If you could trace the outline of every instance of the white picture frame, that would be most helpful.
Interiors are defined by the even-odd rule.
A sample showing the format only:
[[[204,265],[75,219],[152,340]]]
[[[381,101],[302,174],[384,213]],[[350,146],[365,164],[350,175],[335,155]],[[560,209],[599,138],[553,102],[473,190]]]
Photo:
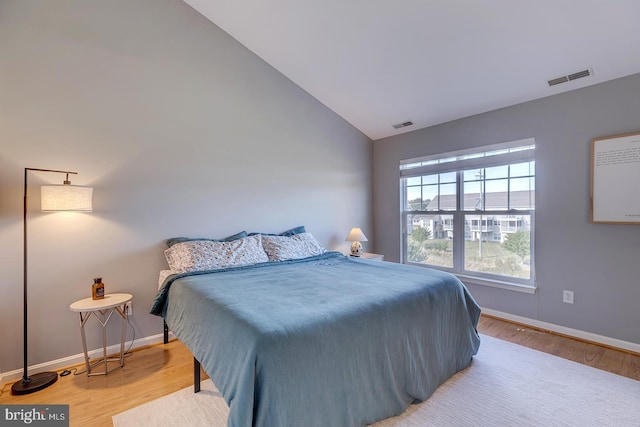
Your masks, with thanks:
[[[592,139],[591,154],[591,223],[632,224],[640,224],[640,132],[596,138]]]

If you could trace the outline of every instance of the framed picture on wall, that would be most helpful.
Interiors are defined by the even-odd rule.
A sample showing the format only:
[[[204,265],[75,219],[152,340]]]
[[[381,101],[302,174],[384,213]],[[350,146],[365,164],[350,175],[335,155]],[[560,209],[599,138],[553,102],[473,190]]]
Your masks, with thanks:
[[[591,155],[591,223],[640,224],[640,132],[635,133],[596,138],[592,140]]]

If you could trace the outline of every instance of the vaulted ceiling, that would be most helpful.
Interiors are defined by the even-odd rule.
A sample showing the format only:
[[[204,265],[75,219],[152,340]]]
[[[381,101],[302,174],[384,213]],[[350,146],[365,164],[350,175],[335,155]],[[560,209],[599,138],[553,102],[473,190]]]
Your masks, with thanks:
[[[183,0],[332,110],[374,140],[591,85],[640,72],[640,0],[485,0],[268,0]],[[589,76],[550,86],[549,80],[573,74],[588,69]],[[409,121],[414,124],[397,129],[393,125]]]

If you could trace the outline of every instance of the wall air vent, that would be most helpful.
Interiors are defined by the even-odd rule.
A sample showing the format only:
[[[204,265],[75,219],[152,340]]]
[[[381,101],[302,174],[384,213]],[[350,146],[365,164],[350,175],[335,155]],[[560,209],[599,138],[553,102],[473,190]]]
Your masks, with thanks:
[[[568,75],[555,78],[548,81],[549,87],[586,77],[593,75],[592,69],[587,69],[585,70],[579,71]]]
[[[393,125],[394,130],[395,129],[398,129],[409,126],[413,125],[413,122],[411,121],[407,121],[405,122]]]

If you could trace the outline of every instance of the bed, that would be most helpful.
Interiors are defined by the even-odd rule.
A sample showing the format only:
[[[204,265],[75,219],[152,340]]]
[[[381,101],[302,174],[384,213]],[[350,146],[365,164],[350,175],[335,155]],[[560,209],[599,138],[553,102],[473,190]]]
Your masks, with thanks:
[[[434,270],[380,261],[360,259],[322,250],[309,256],[253,262],[219,268],[180,272],[166,275],[155,299],[151,312],[162,317],[178,339],[184,343],[214,382],[230,407],[228,426],[361,426],[402,413],[410,404],[427,399],[437,387],[457,372],[469,366],[481,343],[476,330],[480,309],[465,287],[454,275]]]

